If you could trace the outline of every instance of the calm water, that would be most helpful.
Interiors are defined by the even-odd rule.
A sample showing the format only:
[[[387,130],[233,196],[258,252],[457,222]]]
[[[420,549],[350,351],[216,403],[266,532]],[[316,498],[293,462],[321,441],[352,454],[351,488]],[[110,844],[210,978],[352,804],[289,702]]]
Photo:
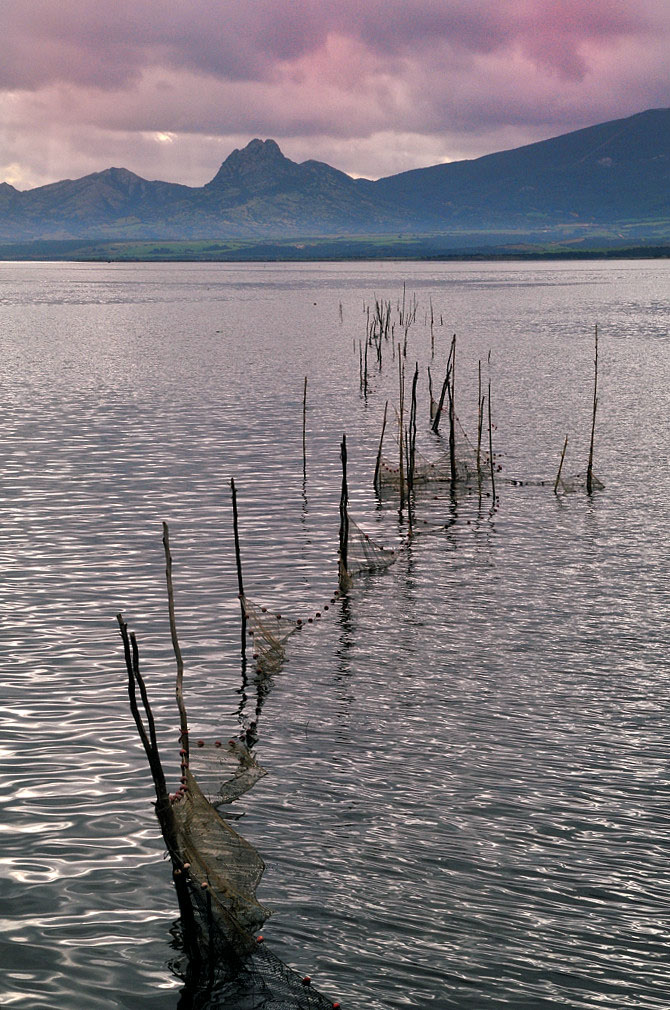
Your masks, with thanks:
[[[152,785],[129,713],[116,613],[122,610],[137,633],[168,772],[176,779],[177,737],[160,525],[170,522],[190,722],[202,736],[231,735],[256,703],[252,687],[241,695],[238,611],[228,479],[238,484],[247,593],[287,614],[306,617],[328,600],[335,586],[340,434],[347,432],[352,512],[379,541],[394,546],[405,531],[392,500],[379,503],[370,484],[385,399],[395,397],[397,366],[389,354],[366,399],[360,397],[357,343],[365,334],[365,305],[377,298],[417,297],[418,311],[408,337],[408,361],[421,363],[419,445],[430,457],[444,448],[428,430],[425,365],[430,364],[429,303],[436,311],[434,372],[441,377],[452,332],[458,333],[457,406],[464,426],[475,431],[478,359],[492,384],[495,447],[501,456],[500,509],[492,518],[473,495],[450,500],[446,487],[421,493],[416,513],[449,529],[419,537],[388,572],[359,578],[350,596],[289,644],[289,660],[264,702],[257,755],[270,774],[243,800],[241,829],[268,863],[260,897],[276,910],[264,932],[274,951],[346,1008],[667,1008],[670,1004],[670,748],[669,511],[670,263],[131,266],[0,264],[1,485],[2,755],[0,1003],[28,1010],[169,1010],[178,1006],[181,983],[170,969],[175,903],[152,806]],[[601,386],[595,469],[606,489],[557,499],[548,488],[505,484],[502,478],[553,479],[566,433],[570,435],[566,470],[584,470],[588,448],[594,323],[600,330]],[[307,474],[303,483],[301,415],[304,376],[308,375]]]

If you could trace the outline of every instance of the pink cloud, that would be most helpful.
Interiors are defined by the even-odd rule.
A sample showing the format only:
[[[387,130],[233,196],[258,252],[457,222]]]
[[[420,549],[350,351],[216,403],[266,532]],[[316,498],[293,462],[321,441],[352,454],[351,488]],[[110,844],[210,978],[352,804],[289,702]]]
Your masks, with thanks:
[[[276,137],[287,151],[329,160],[348,171],[376,175],[436,160],[476,155],[659,105],[670,105],[670,7],[665,0],[431,0],[173,0],[118,0],[112,5],[91,0],[3,0],[3,59],[0,65],[0,149],[5,164],[25,166],[26,178],[44,180],[108,165],[136,142],[137,168],[156,177],[160,172],[195,183],[208,155],[257,135]],[[163,131],[185,140],[168,146],[152,143],[150,135]],[[167,158],[176,158],[172,172],[164,172]]]

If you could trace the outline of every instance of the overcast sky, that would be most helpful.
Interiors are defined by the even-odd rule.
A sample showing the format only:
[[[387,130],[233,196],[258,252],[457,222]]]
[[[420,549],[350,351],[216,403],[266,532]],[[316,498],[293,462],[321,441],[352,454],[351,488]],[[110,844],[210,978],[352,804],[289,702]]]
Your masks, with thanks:
[[[146,177],[202,186],[230,152],[255,137],[276,139],[287,156],[299,162],[314,157],[352,174],[374,178],[411,168],[490,153],[654,107],[670,107],[670,0],[106,0],[0,0],[0,178],[22,189],[119,165]]]

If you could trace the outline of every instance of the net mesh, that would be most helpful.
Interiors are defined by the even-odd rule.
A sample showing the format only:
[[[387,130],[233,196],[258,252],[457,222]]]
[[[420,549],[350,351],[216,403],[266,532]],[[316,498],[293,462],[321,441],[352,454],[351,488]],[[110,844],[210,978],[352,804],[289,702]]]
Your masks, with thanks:
[[[181,866],[177,870],[186,874],[191,886],[192,904],[200,911],[201,929],[206,941],[213,925],[235,950],[248,950],[250,936],[261,927],[270,912],[256,900],[256,889],[262,877],[264,864],[256,849],[233,829],[207,799],[190,770],[184,770],[184,787],[174,800],[173,807]]]
[[[248,627],[248,634],[253,642],[253,657],[259,672],[275,673],[281,666],[285,657],[285,642],[301,626],[301,622],[283,617],[270,611],[265,607],[252,601],[246,595],[241,599]]]
[[[253,951],[243,961],[232,957],[226,962],[219,961],[206,983],[188,993],[188,1010],[329,1010],[340,1005],[322,994],[303,976],[280,960],[264,943],[256,943]]]
[[[347,563],[346,570],[349,577],[364,571],[386,568],[395,562],[398,556],[398,550],[384,547],[369,537],[349,515],[348,520]]]
[[[470,484],[487,479],[490,473],[489,454],[480,445],[479,454],[479,466],[477,449],[471,442],[457,416],[454,427],[454,449],[456,480],[460,483]],[[414,459],[413,484],[430,482],[450,481],[452,479],[451,454],[450,450],[431,460],[420,452],[415,450]],[[380,479],[382,483],[398,486],[401,482],[400,465],[382,455],[380,459]],[[403,481],[407,481],[407,462],[404,466]]]
[[[268,773],[256,761],[246,746],[239,741],[231,739],[224,743],[220,741],[208,742],[200,740],[190,749],[189,768],[205,798],[213,805],[228,804],[242,796],[262,777]]]
[[[575,493],[587,490],[587,478],[586,474],[579,473],[574,475],[559,478],[556,490],[565,493]],[[604,489],[604,484],[594,475],[591,476],[592,490],[600,490]]]

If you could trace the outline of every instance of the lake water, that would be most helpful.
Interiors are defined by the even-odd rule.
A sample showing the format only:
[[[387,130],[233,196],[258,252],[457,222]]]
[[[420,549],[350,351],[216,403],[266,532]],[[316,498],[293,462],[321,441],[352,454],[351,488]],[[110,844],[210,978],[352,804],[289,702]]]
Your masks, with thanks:
[[[170,780],[178,775],[174,674],[164,584],[161,521],[169,521],[190,722],[203,737],[235,735],[256,704],[253,683],[241,694],[239,622],[229,480],[237,480],[245,586],[249,596],[298,619],[323,607],[336,587],[340,438],[347,432],[351,513],[378,542],[398,546],[407,530],[393,497],[374,495],[372,476],[384,404],[397,399],[397,364],[389,348],[365,398],[360,393],[358,348],[374,298],[418,300],[406,361],[420,361],[418,446],[431,458],[445,449],[428,428],[426,366],[431,363],[429,304],[435,312],[433,373],[441,380],[452,333],[457,333],[457,413],[468,432],[477,430],[477,361],[491,384],[495,450],[500,453],[499,509],[442,485],[418,493],[416,515],[447,528],[415,538],[391,569],[358,578],[349,595],[288,644],[288,660],[264,700],[256,755],[270,773],[241,802],[240,831],[259,849],[268,867],[258,896],[275,910],[264,931],[269,947],[345,1008],[667,1008],[670,1004],[670,669],[669,262],[606,263],[205,265],[0,264],[0,376],[2,384],[0,599],[2,630],[1,1004],[28,1010],[169,1010],[178,1006],[182,984],[171,968],[176,905],[153,808],[151,780],[128,708],[125,671],[115,615],[121,610],[136,632]],[[584,471],[588,454],[595,324],[599,326],[600,388],[594,471],[606,487],[590,497],[511,480],[553,480],[567,433],[566,471]],[[302,393],[308,376],[305,478],[302,457]]]

